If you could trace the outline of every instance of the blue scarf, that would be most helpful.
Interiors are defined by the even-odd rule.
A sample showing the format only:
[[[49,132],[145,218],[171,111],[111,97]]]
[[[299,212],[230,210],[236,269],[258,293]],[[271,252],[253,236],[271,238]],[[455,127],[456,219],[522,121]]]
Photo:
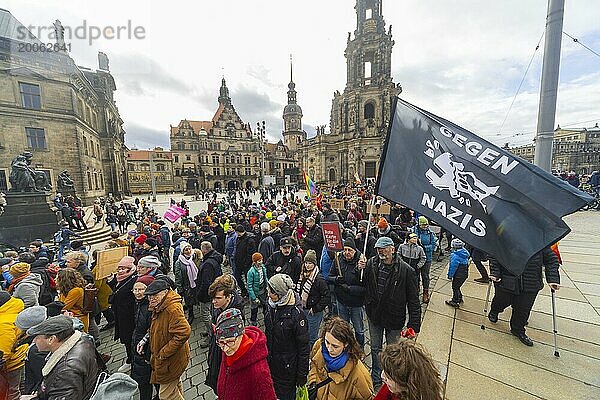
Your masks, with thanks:
[[[326,347],[324,341],[322,344],[322,352],[328,372],[334,372],[338,371],[345,366],[349,358],[349,354],[346,348],[341,354],[336,357],[332,357],[329,353]]]

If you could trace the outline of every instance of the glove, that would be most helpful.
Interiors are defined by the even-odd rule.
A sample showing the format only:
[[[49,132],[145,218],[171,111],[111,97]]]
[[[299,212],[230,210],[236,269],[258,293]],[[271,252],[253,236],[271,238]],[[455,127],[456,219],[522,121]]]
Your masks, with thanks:
[[[307,376],[300,376],[296,378],[296,387],[301,387],[305,385],[306,385],[307,381]]]

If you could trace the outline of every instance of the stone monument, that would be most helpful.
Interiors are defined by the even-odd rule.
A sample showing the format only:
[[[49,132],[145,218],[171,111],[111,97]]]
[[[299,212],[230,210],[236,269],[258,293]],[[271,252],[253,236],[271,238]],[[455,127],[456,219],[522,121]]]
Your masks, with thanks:
[[[57,228],[57,220],[48,203],[48,198],[51,187],[49,180],[44,172],[35,170],[31,165],[32,153],[25,152],[16,156],[11,163],[11,171],[9,177],[11,188],[4,196],[0,196],[0,199],[4,198],[0,203],[6,205],[0,205],[0,241],[17,246],[22,246],[35,239],[41,239],[46,242],[50,241]]]

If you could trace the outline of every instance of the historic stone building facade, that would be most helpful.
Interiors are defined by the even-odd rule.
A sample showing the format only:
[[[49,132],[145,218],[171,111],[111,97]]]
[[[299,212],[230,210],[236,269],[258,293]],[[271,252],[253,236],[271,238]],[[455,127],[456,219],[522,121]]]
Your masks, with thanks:
[[[575,172],[581,174],[589,174],[595,170],[600,170],[600,129],[597,123],[593,128],[567,129],[561,129],[559,125],[554,133],[552,163],[552,170],[558,172]],[[508,149],[510,152],[530,162],[533,162],[535,150],[535,144],[530,144],[522,146],[516,147]]]
[[[65,47],[50,51],[40,51],[41,42],[32,35],[23,37],[25,27],[6,10],[0,9],[0,191],[7,191],[11,160],[17,155],[25,151],[33,153],[32,166],[45,172],[54,186],[59,173],[66,169],[74,181],[76,190],[86,204],[109,193],[120,194],[127,192],[125,173],[125,152],[123,123],[113,97],[116,86],[108,66],[108,59],[105,54],[99,53],[99,69],[95,71],[77,66]],[[61,26],[58,20],[55,24],[57,35],[57,44],[64,45]]]
[[[400,85],[394,84],[391,75],[391,57],[393,44],[391,26],[386,30],[385,22],[382,14],[382,0],[356,0],[357,26],[353,36],[349,32],[345,55],[347,62],[347,82],[343,93],[335,91],[332,103],[330,123],[330,132],[326,133],[325,126],[317,127],[317,136],[307,139],[301,127],[302,112],[296,101],[295,84],[290,82],[288,94],[288,104],[284,111],[284,130],[283,134],[286,146],[295,151],[299,169],[307,172],[318,184],[334,184],[354,181],[356,173],[363,181],[375,178],[378,168],[384,140],[388,128],[389,118],[394,99],[401,91]]]
[[[172,153],[156,146],[153,150],[130,150],[127,154],[127,178],[129,185],[129,190],[132,195],[151,192],[152,184],[152,178],[154,175],[155,187],[157,193],[171,193],[175,191],[174,180],[173,160]]]
[[[249,123],[243,122],[235,110],[223,77],[218,100],[218,108],[211,121],[203,121],[181,120],[179,124],[170,128],[170,140],[173,159],[175,190],[192,193],[198,190],[211,189],[232,189],[258,187],[261,173],[260,139],[252,131]]]

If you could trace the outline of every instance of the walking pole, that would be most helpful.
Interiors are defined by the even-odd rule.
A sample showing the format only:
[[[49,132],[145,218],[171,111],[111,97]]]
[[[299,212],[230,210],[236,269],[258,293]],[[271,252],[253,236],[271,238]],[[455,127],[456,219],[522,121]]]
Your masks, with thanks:
[[[555,289],[551,288],[552,306],[553,327],[554,343],[554,356],[559,357],[560,357],[557,344],[557,333],[556,312],[555,293]]]
[[[483,312],[481,328],[483,330],[485,330],[485,318],[487,317],[489,298],[491,290],[492,282],[493,281],[489,280],[487,290],[486,299],[484,308]]]
[[[368,240],[371,224],[371,220],[373,213],[373,209],[375,205],[375,200],[377,196],[373,193],[372,197],[370,210],[368,219],[367,230],[365,234],[363,253],[364,254],[366,258],[366,253]],[[360,274],[360,280],[362,283],[364,273],[364,269],[361,269]]]

